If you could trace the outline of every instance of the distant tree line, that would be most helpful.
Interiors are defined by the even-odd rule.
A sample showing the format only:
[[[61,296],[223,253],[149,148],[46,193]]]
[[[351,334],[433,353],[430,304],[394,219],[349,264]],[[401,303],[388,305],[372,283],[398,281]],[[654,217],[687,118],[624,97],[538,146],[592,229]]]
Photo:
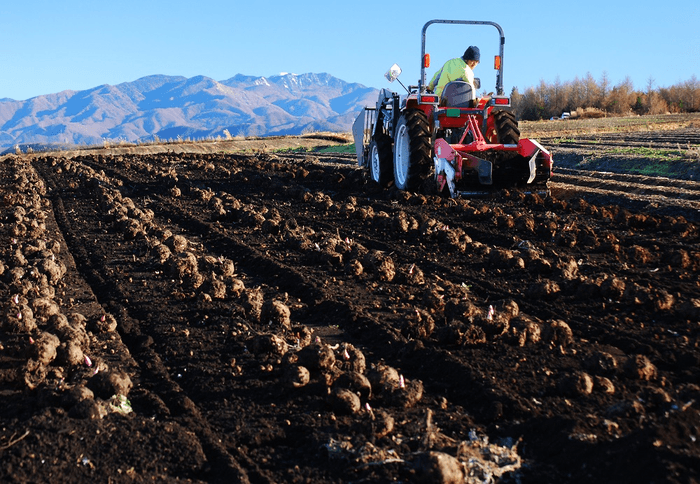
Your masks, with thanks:
[[[561,83],[558,76],[553,84],[547,84],[542,80],[538,86],[528,88],[521,94],[515,86],[512,90],[511,95],[512,103],[519,118],[523,120],[536,120],[560,117],[563,112],[575,113],[581,117],[621,116],[639,114],[687,113],[700,111],[700,82],[694,74],[689,80],[667,88],[655,88],[655,81],[652,77],[648,79],[644,90],[635,90],[632,80],[628,77],[615,86],[611,84],[605,71],[597,82],[589,72],[584,78],[575,77],[573,81]]]

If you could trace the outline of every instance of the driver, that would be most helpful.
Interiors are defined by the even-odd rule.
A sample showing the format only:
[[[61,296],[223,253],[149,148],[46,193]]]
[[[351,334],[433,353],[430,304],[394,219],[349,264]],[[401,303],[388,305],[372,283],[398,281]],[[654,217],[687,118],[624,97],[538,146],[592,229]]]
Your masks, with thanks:
[[[429,90],[440,96],[445,86],[452,81],[463,80],[469,83],[472,87],[472,100],[476,99],[476,89],[474,85],[474,74],[473,69],[479,64],[480,58],[480,52],[478,46],[470,46],[464,53],[462,57],[452,59],[447,61],[440,70],[436,72],[428,85]]]

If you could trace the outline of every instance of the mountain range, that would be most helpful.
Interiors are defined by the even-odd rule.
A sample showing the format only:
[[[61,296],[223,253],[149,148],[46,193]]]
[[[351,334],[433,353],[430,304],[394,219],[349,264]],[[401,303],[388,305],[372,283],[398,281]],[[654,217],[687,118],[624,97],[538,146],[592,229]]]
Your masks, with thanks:
[[[191,77],[155,75],[116,85],[104,85],[81,91],[68,90],[19,101],[6,98],[0,99],[0,151],[20,145],[99,145],[105,142],[135,142],[184,138],[197,139],[229,136],[255,136],[294,135],[315,131],[348,132],[358,112],[365,106],[375,104],[379,90],[354,83],[349,83],[325,73],[292,74],[287,73],[276,76],[260,77],[237,75],[221,82],[204,76]]]

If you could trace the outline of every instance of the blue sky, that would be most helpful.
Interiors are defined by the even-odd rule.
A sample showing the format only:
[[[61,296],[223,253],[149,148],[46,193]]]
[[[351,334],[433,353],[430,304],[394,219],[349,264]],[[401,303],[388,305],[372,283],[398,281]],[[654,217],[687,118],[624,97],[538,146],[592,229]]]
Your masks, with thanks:
[[[326,72],[343,80],[380,88],[390,86],[382,75],[395,61],[403,68],[402,83],[416,84],[419,76],[421,28],[430,19],[491,20],[499,23],[505,31],[504,84],[507,93],[515,85],[521,91],[544,82],[566,82],[589,73],[598,81],[605,72],[612,86],[629,76],[637,89],[645,89],[651,79],[654,87],[667,87],[700,75],[700,2],[693,0],[658,2],[639,0],[622,2],[593,0],[585,2],[550,1],[528,2],[505,0],[480,4],[462,1],[333,1],[222,0],[121,0],[115,3],[96,0],[5,2],[0,12],[0,97],[20,100],[65,90],[83,90],[103,84],[118,84],[154,74],[204,76],[223,81],[237,74],[269,76],[284,72]],[[469,45],[479,45],[483,61],[476,71],[487,90],[496,83],[491,61],[498,48],[497,31],[491,27],[432,26],[428,29],[427,50],[433,58],[429,76],[447,59],[460,56]]]

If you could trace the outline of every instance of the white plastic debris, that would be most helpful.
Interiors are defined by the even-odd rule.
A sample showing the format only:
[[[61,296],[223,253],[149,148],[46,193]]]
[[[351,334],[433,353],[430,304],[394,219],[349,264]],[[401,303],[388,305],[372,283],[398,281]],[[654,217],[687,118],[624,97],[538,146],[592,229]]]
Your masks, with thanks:
[[[495,313],[495,311],[492,305],[489,305],[489,307],[486,319],[490,321],[494,319],[493,318]]]

